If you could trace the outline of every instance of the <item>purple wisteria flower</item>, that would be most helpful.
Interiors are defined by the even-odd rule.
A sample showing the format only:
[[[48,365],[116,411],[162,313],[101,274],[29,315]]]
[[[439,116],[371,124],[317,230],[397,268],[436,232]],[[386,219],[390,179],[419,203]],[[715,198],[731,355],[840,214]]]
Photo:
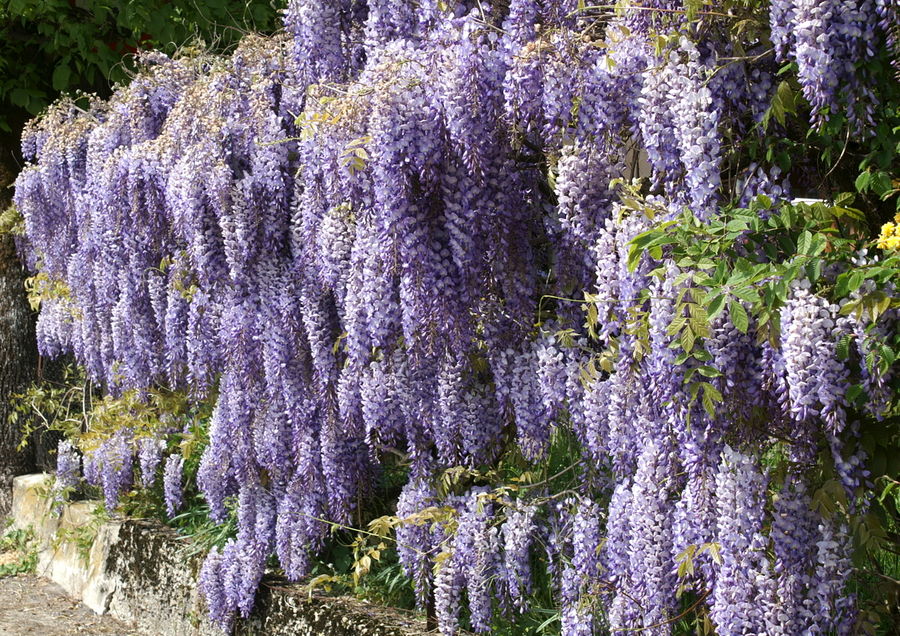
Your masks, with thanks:
[[[74,445],[68,440],[63,439],[59,442],[57,448],[56,477],[56,483],[62,489],[75,487],[81,479],[81,459]]]
[[[163,478],[163,489],[166,508],[169,517],[173,517],[184,504],[183,497],[183,478],[184,458],[179,454],[173,454],[166,459]]]
[[[141,474],[141,485],[145,488],[150,488],[155,484],[157,469],[163,458],[163,454],[166,446],[165,440],[148,437],[138,439],[138,457]]]

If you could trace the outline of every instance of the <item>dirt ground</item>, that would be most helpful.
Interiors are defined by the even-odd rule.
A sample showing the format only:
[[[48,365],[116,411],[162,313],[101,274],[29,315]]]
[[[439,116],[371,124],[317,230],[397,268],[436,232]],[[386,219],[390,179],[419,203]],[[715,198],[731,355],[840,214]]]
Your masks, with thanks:
[[[63,589],[53,582],[33,576],[0,577],[0,636],[61,636],[73,634],[131,636],[139,634],[136,630],[108,616],[99,616],[85,606],[67,596]]]

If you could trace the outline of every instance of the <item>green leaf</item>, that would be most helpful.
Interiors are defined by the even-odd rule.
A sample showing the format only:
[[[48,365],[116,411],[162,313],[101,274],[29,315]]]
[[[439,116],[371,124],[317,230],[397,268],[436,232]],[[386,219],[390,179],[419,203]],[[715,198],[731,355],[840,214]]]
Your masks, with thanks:
[[[800,263],[792,263],[782,271],[783,278],[781,282],[787,284],[797,279],[800,275],[803,268]],[[785,288],[785,296],[782,300],[786,299],[787,290]]]
[[[874,174],[871,184],[871,189],[876,196],[880,197],[892,191],[892,186],[890,174],[880,171]]]
[[[860,270],[854,270],[850,275],[847,284],[847,289],[846,293],[852,293],[858,290],[865,278],[865,274]]]
[[[700,365],[702,366],[696,367],[696,371],[706,378],[720,377],[723,375],[722,372],[708,365]]]
[[[787,81],[782,81],[779,85],[776,93],[772,100],[771,105],[765,114],[763,125],[767,126],[769,117],[774,116],[777,122],[783,126],[786,122],[786,115],[796,113],[796,105],[793,91]]]
[[[636,269],[639,263],[644,250],[640,246],[633,242],[630,246],[627,261],[627,267],[629,272],[634,272]]]
[[[704,272],[698,271],[694,273],[693,280],[696,284],[704,287],[708,287],[713,286],[716,284],[712,276],[710,276]],[[707,294],[708,297],[711,294]]]
[[[771,198],[763,194],[759,194],[751,203],[751,209],[756,210],[767,210],[771,208],[773,204]]]
[[[858,192],[862,193],[868,190],[870,186],[872,179],[872,173],[868,170],[861,173],[857,178],[855,182],[855,186]]]
[[[745,282],[749,278],[749,274],[747,272],[734,269],[726,282],[726,285],[731,286],[736,286],[741,284]]]
[[[839,311],[839,315],[849,315],[856,311],[858,314],[861,307],[861,299],[855,299],[844,304]]]
[[[692,404],[696,399],[700,389],[701,388],[700,383],[693,383],[689,385],[689,389],[690,401]]]
[[[896,263],[885,267],[876,267],[869,270],[868,278],[876,280],[879,283],[883,285],[892,279],[898,274],[897,270],[900,269]]]
[[[674,358],[676,359],[672,362],[676,365],[680,365],[684,363],[688,358],[692,357],[691,352],[683,351]]]
[[[653,241],[661,235],[660,229],[672,224],[669,222],[658,227],[652,228],[635,236],[631,241],[631,244],[642,248],[647,246]]]
[[[678,287],[688,280],[693,276],[693,272],[689,271],[681,273],[676,277],[672,283],[673,287]],[[690,260],[688,259],[681,259],[684,260]]]
[[[687,320],[684,316],[674,318],[667,328],[667,335],[673,336],[679,332],[686,324]]]
[[[742,333],[746,333],[749,327],[749,319],[746,311],[740,302],[736,300],[732,300],[729,304],[729,316],[734,326]]]
[[[841,208],[848,206],[853,204],[855,197],[852,192],[841,192],[834,197],[834,207]]]
[[[857,406],[861,406],[868,401],[868,396],[862,385],[858,384],[854,384],[849,386],[845,394],[848,402],[852,405]]]
[[[749,229],[747,222],[742,219],[735,219],[730,221],[726,225],[726,230],[733,232],[740,232],[745,231]]]
[[[718,285],[723,283],[725,279],[727,272],[727,266],[725,260],[720,260],[716,268],[715,272],[713,276],[713,284]]]
[[[781,102],[785,112],[789,114],[793,114],[796,113],[796,107],[794,93],[788,81],[785,81],[780,82],[777,91],[777,95]]]
[[[717,316],[718,316],[725,304],[726,295],[720,292],[708,303],[706,310],[709,314],[710,321]]]
[[[9,97],[10,100],[14,105],[25,108],[28,105],[30,98],[28,91],[20,88],[16,88],[11,91]]]
[[[798,239],[797,246],[797,253],[803,255],[809,254],[810,247],[812,243],[812,234],[808,230],[804,230]]]
[[[735,296],[747,302],[752,306],[754,306],[762,302],[758,292],[754,289],[748,286],[743,286],[732,289],[731,293]]]
[[[832,213],[835,218],[849,217],[855,220],[862,221],[865,219],[865,214],[861,211],[855,208],[834,206],[832,209]],[[829,228],[824,228],[820,231],[834,231]]]
[[[686,351],[690,351],[693,349],[696,338],[694,333],[689,326],[685,326],[681,333],[680,342],[682,349]]]
[[[68,64],[68,58],[66,58],[55,67],[52,77],[52,85],[54,90],[62,92],[68,88],[71,75],[71,70]]]
[[[821,254],[825,249],[827,245],[827,240],[825,236],[819,233],[813,235],[809,254],[812,256],[817,256]]]
[[[807,277],[810,281],[814,283],[820,278],[822,270],[822,260],[816,259],[806,264],[805,268]]]
[[[716,542],[704,543],[702,547],[708,550],[713,560],[717,565],[721,565],[724,562],[720,554],[720,543]]]
[[[850,272],[843,272],[837,277],[834,289],[834,294],[836,298],[843,298],[848,294],[849,290]]]
[[[782,207],[782,211],[780,217],[783,227],[788,228],[793,227],[796,219],[796,211],[794,207],[795,206],[787,205]]]
[[[853,337],[849,334],[846,334],[837,342],[835,350],[836,355],[839,360],[847,360],[849,357],[849,347]]]
[[[873,322],[877,322],[879,316],[880,316],[890,309],[892,302],[892,298],[885,294],[882,297],[874,301],[871,309]],[[880,292],[874,292],[868,295],[870,296],[874,296]]]
[[[695,324],[705,326],[708,320],[708,313],[704,307],[696,303],[688,303],[687,305],[692,321],[692,325]],[[693,327],[696,331],[700,331],[702,327]]]
[[[705,382],[701,383],[703,389],[702,405],[710,417],[714,417],[716,410],[716,404],[721,403],[723,399],[722,395],[715,387],[708,383]]]

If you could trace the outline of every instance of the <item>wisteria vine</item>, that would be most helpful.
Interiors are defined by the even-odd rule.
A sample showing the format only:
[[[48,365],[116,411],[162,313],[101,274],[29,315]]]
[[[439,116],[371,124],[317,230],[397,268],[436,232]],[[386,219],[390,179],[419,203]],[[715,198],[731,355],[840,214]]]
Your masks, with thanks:
[[[351,524],[387,453],[404,456],[409,476],[396,508],[401,519],[435,506],[450,509],[452,522],[400,526],[396,536],[400,558],[424,608],[431,596],[442,633],[455,634],[464,597],[471,630],[488,633],[494,614],[528,611],[534,559],[548,563],[567,635],[617,629],[671,634],[684,590],[705,607],[718,634],[848,632],[856,617],[847,586],[850,535],[842,521],[812,508],[810,470],[825,447],[853,506],[866,475],[846,395],[855,367],[838,349],[862,324],[805,282],[792,284],[780,313],[780,340],[755,340],[733,311],[710,320],[706,332],[675,340],[680,298],[692,293],[680,265],[661,252],[634,264],[630,256],[633,238],[689,208],[700,222],[715,218],[725,203],[770,199],[761,217],[788,200],[791,179],[776,166],[746,165],[736,177],[722,131],[751,138],[775,94],[777,61],[792,63],[814,127],[843,116],[860,134],[870,130],[877,101],[862,69],[885,45],[885,2],[770,2],[771,56],[762,38],[738,56],[714,11],[699,25],[680,2],[625,3],[613,14],[565,0],[513,0],[508,3],[291,0],[284,14],[286,34],[271,39],[248,35],[230,57],[142,55],[140,73],[107,101],[64,99],[26,129],[22,144],[28,164],[17,180],[15,202],[26,224],[25,261],[64,291],[44,295],[37,331],[43,355],[72,354],[111,395],[163,385],[215,403],[197,481],[216,521],[237,505],[238,536],[208,555],[199,579],[212,618],[224,627],[248,612],[271,553],[294,581],[306,575],[332,524]],[[144,488],[161,481],[170,516],[182,506],[184,458],[166,453],[165,430],[153,437],[125,428],[84,452],[84,477],[102,488],[109,509],[133,482],[136,465]],[[529,464],[545,462],[556,437],[572,433],[584,457],[578,489],[560,501],[547,483],[500,497],[482,485],[441,498],[433,482],[448,468],[486,469],[512,454]],[[704,396],[719,395],[710,409],[701,405],[688,380],[698,373],[710,376]],[[621,185],[645,177],[646,207],[642,212]],[[787,475],[769,474],[765,460],[776,447],[786,456]],[[701,338],[710,364],[677,355]],[[72,447],[60,447],[61,480],[72,480]],[[890,378],[874,371],[865,379],[874,397]],[[884,404],[874,400],[865,417],[881,418]],[[782,493],[768,507],[768,489]]]

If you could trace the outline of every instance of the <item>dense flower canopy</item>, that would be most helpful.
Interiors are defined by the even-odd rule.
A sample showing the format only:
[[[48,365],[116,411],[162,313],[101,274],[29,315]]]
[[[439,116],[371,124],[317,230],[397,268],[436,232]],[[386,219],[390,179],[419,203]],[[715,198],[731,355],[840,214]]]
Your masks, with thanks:
[[[706,605],[717,634],[850,633],[856,604],[847,588],[851,542],[843,519],[811,508],[811,471],[825,448],[853,507],[866,476],[853,418],[883,416],[891,372],[866,371],[867,404],[857,409],[845,396],[857,369],[838,348],[864,326],[805,279],[786,287],[777,338],[757,338],[746,298],[684,341],[686,269],[663,251],[633,263],[632,239],[689,208],[699,224],[715,218],[725,206],[767,198],[760,220],[815,180],[806,164],[787,174],[779,166],[744,162],[730,150],[757,139],[778,91],[781,63],[792,63],[815,130],[843,117],[856,135],[869,135],[879,101],[866,79],[867,64],[882,52],[896,6],[888,0],[756,2],[756,31],[736,48],[730,15],[666,0],[592,8],[571,0],[442,3],[389,0],[291,0],[284,14],[286,35],[272,39],[247,36],[230,57],[144,55],[139,75],[105,102],[61,101],[26,130],[22,147],[29,164],[17,180],[15,200],[28,228],[24,254],[47,286],[37,328],[44,355],[69,352],[111,393],[164,385],[216,403],[197,481],[217,520],[237,501],[238,536],[208,557],[200,577],[211,615],[224,625],[249,610],[272,552],[289,578],[300,579],[328,535],[328,522],[350,525],[388,450],[408,459],[408,479],[396,508],[402,518],[436,505],[454,510],[453,522],[402,526],[397,535],[401,560],[424,603],[432,593],[442,633],[455,634],[464,597],[472,630],[489,632],[493,612],[527,610],[534,554],[542,550],[555,586],[565,635],[627,629],[670,634],[685,589]],[[479,471],[513,454],[530,464],[544,463],[557,435],[578,440],[580,487],[560,497],[541,486],[499,496],[483,484],[444,497],[435,490],[435,477],[456,465]],[[102,485],[109,506],[130,485],[135,464],[146,487],[161,467],[170,515],[181,506],[183,462],[158,441],[124,430],[86,453],[85,477]],[[714,404],[704,404],[689,381],[700,373]],[[678,353],[703,341],[708,363]],[[640,176],[645,200],[636,206],[628,186]],[[780,471],[769,470],[775,447],[783,457]]]

